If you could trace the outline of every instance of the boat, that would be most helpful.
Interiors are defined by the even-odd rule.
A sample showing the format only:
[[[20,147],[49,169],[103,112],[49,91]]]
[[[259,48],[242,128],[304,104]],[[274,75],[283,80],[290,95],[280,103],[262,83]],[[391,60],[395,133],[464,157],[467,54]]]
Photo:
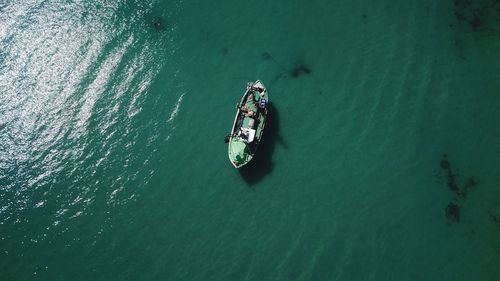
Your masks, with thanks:
[[[240,168],[249,163],[253,158],[262,139],[268,111],[268,106],[269,100],[267,91],[264,85],[260,80],[253,83],[251,82],[247,83],[246,90],[236,107],[237,111],[229,137],[228,144],[228,152],[229,160],[235,168]]]

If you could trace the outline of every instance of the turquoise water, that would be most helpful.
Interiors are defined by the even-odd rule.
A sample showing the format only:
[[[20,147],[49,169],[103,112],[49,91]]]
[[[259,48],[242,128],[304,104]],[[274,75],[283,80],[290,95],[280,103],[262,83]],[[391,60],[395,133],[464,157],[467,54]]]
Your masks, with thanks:
[[[0,280],[498,280],[500,253],[500,69],[500,36],[499,5],[493,1],[378,1],[218,1],[94,1],[33,0],[27,1],[0,1]],[[272,104],[265,139],[253,164],[238,172],[229,163],[223,137],[229,130],[246,82],[261,79],[268,87]]]

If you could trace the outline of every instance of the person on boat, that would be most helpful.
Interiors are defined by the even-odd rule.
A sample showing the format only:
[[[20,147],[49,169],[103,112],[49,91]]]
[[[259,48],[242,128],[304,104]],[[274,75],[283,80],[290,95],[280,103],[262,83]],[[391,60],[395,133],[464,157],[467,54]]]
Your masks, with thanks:
[[[260,98],[258,104],[258,106],[260,109],[264,109],[265,108],[267,103],[266,99],[262,98]]]
[[[240,130],[240,137],[242,137],[244,139],[248,140],[249,134],[248,136],[248,131],[247,131],[242,128]]]
[[[238,108],[243,112],[248,112],[248,107],[245,105],[243,105]]]
[[[247,117],[255,117],[256,115],[257,114],[253,111],[252,110],[248,111],[245,115]]]

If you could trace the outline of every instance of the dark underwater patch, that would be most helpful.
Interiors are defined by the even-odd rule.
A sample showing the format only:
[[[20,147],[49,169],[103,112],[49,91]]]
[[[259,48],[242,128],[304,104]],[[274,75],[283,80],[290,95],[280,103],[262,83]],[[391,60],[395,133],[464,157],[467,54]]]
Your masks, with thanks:
[[[449,187],[450,191],[454,192],[457,196],[463,197],[467,196],[466,195],[463,189],[461,189],[457,183],[457,176],[458,176],[457,172],[452,169],[452,165],[451,164],[447,158],[446,154],[445,154],[440,162],[440,167],[446,172],[447,184],[448,188]]]
[[[272,61],[278,67],[282,70],[281,72],[276,75],[272,81],[273,82],[283,78],[291,77],[295,79],[299,77],[303,74],[307,74],[308,75],[312,73],[312,71],[310,67],[303,63],[295,64],[294,65],[291,69],[276,61],[270,53],[266,51],[264,51],[263,53],[262,51],[260,58],[264,61]]]
[[[473,31],[479,31],[482,25],[482,20],[476,15],[474,15],[473,18],[468,20],[469,23]]]
[[[151,24],[152,24],[153,28],[157,31],[162,31],[166,29],[166,25],[163,19],[164,18],[158,18],[154,20],[153,20]]]
[[[439,163],[440,168],[444,171],[444,175],[446,179],[446,185],[451,192],[453,192],[454,196],[445,209],[446,218],[451,222],[459,223],[461,214],[461,206],[466,198],[469,191],[475,187],[480,183],[473,177],[468,177],[464,184],[462,186],[459,182],[459,176],[457,171],[454,167],[446,154],[445,153]],[[441,180],[438,181],[441,183]]]
[[[440,161],[440,164],[441,168],[445,169],[449,169],[450,168],[450,164],[448,160],[446,159],[444,159]]]
[[[444,176],[442,173],[437,175],[437,182],[442,184],[442,177],[446,178],[446,184],[449,189],[454,195],[451,200],[445,208],[445,213],[448,223],[459,223],[461,218],[463,209],[465,204],[468,193],[478,187],[480,183],[475,176],[467,177],[463,184],[459,184],[459,176],[457,170],[456,170],[446,154],[445,153],[439,163],[440,168],[444,171]],[[491,222],[500,227],[500,218],[483,206],[484,210],[487,214]],[[468,236],[470,237],[474,236],[475,232],[473,229]]]
[[[456,222],[456,223],[460,222],[460,206],[457,204],[453,202],[450,202],[447,206],[445,210],[446,216],[449,221]]]
[[[455,18],[458,24],[464,27],[466,31],[478,32],[483,31],[489,31],[498,32],[500,27],[500,17],[498,17],[500,9],[500,1],[496,0],[477,0],[473,1],[469,0],[452,0],[453,4]]]
[[[272,58],[271,54],[267,52],[263,52],[262,54],[261,52],[261,59],[265,61],[268,61],[272,59]]]
[[[289,71],[290,75],[294,78],[298,78],[302,73],[306,74],[310,74],[311,72],[310,68],[303,64],[299,64],[295,66],[294,67],[294,68]]]
[[[454,16],[448,26],[454,34],[452,42],[456,49],[457,55],[459,59],[465,61],[467,52],[475,51],[473,52],[482,51],[493,52],[496,50],[484,49],[480,46],[488,46],[491,40],[496,41],[498,36],[500,36],[500,0],[452,0],[452,13]],[[480,44],[471,44],[466,42],[471,40],[476,41],[484,41]],[[474,37],[469,35],[474,33]]]
[[[489,213],[490,218],[492,222],[493,222],[497,225],[500,226],[500,219],[496,216],[491,213]]]
[[[474,179],[474,177],[470,177],[466,182],[464,185],[464,193],[466,194],[468,193],[470,189],[475,188],[479,184],[477,180]]]

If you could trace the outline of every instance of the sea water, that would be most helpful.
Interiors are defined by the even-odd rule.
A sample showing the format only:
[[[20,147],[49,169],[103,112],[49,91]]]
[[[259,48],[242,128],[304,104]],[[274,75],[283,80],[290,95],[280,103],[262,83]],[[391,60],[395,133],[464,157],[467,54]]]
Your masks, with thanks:
[[[0,280],[498,280],[500,255],[500,69],[500,39],[499,4],[492,0],[468,1],[206,1],[0,0]],[[269,117],[264,139],[252,164],[240,171],[231,167],[223,140],[232,125],[235,109],[248,81],[262,80],[270,93]]]

